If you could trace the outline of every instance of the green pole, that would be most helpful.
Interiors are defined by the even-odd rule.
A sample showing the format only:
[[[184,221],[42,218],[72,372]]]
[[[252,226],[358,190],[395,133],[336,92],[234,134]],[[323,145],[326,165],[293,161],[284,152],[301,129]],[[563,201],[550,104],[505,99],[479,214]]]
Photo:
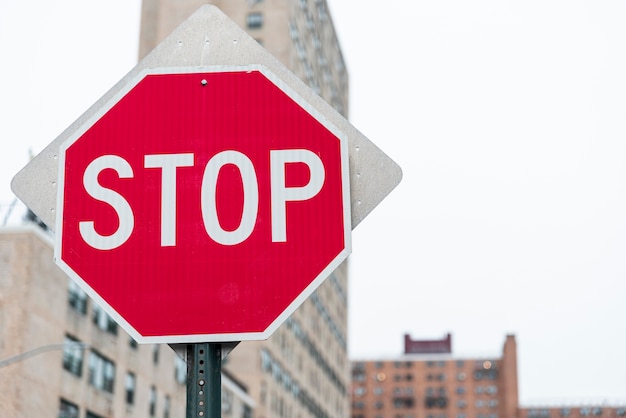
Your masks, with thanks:
[[[220,343],[196,343],[187,345],[187,391],[186,418],[221,418],[221,370],[222,348]]]

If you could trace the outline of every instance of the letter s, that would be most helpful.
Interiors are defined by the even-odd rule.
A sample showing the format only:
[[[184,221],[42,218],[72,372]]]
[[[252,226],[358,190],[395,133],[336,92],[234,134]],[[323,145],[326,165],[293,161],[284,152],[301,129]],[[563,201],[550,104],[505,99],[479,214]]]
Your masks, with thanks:
[[[94,229],[94,221],[81,221],[79,224],[80,233],[85,242],[93,248],[101,250],[111,250],[120,246],[128,240],[134,228],[134,216],[131,208],[128,202],[118,193],[110,189],[104,187],[98,183],[98,176],[100,172],[106,169],[114,169],[120,178],[133,178],[133,172],[131,167],[128,162],[119,156],[111,155],[105,155],[97,158],[88,165],[83,176],[83,182],[85,189],[89,195],[95,199],[109,204],[116,211],[119,221],[119,225],[117,230],[113,234],[106,236],[101,235]]]

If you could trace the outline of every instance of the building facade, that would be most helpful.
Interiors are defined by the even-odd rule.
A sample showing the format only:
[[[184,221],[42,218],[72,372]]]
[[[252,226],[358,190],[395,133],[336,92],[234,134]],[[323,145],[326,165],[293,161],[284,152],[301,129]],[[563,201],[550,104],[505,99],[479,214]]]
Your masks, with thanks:
[[[0,229],[0,416],[14,418],[31,417],[88,418],[171,418],[184,416],[186,405],[186,363],[166,345],[138,345],[101,309],[56,266],[53,260],[53,244],[51,236],[33,223],[25,226]],[[222,417],[251,418],[255,403],[236,380],[223,375]]]
[[[352,362],[352,418],[516,418],[518,405],[516,345],[514,336],[506,337],[501,357],[469,358],[454,358],[451,353],[451,338],[449,334],[444,340],[416,342],[405,336],[405,354],[396,358]],[[435,349],[428,352],[427,345]]]
[[[552,404],[540,406],[525,406],[520,408],[519,413],[519,418],[617,418],[626,417],[626,403],[612,403],[604,401],[598,402],[587,402],[559,404]]]
[[[223,366],[226,370],[247,386],[248,392],[256,403],[255,416],[259,418],[282,417],[296,418],[321,417],[346,417],[350,416],[349,363],[347,351],[347,263],[343,263],[315,292],[275,333],[268,341],[241,343],[230,353]],[[218,7],[318,94],[345,116],[348,112],[348,76],[331,17],[325,0],[143,0],[139,58],[143,57],[184,20],[204,4],[212,4]]]
[[[626,417],[626,402],[614,403],[607,401],[596,402],[560,403],[538,406],[520,406],[518,398],[517,367],[517,352],[515,336],[507,335],[500,357],[457,358],[452,356],[452,337],[449,333],[441,340],[413,340],[407,333],[404,337],[404,355],[394,358],[352,362],[352,418],[617,418]]]

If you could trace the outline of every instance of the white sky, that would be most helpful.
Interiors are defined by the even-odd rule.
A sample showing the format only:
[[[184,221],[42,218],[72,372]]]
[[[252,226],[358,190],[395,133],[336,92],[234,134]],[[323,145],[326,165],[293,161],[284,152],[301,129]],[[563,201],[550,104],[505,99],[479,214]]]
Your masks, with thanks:
[[[400,355],[405,331],[415,338],[439,338],[451,331],[457,356],[499,356],[507,332],[517,335],[521,402],[528,403],[553,400],[626,399],[626,24],[626,5],[623,1],[531,0],[466,0],[408,1],[329,0],[351,77],[351,122],[404,168],[404,182],[354,231],[350,294],[350,353],[356,358]],[[28,150],[40,151],[136,64],[140,0],[30,0],[0,0],[0,142],[0,205],[11,203],[10,179],[28,161]]]

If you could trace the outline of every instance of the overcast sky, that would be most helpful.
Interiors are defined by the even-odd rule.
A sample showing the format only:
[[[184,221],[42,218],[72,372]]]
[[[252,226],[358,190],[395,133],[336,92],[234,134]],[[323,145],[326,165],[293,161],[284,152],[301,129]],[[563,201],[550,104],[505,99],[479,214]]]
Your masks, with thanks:
[[[622,1],[532,0],[472,0],[402,1],[328,0],[351,77],[351,122],[404,168],[403,183],[354,231],[350,291],[350,354],[356,358],[392,357],[401,354],[403,334],[430,339],[452,333],[456,356],[499,356],[507,333],[517,336],[521,400],[525,403],[613,399],[626,402],[626,29],[626,3]],[[9,187],[10,178],[27,162],[29,149],[39,152],[136,64],[140,0],[85,0],[33,1],[0,0],[0,141],[0,204],[7,205],[14,199]]]

